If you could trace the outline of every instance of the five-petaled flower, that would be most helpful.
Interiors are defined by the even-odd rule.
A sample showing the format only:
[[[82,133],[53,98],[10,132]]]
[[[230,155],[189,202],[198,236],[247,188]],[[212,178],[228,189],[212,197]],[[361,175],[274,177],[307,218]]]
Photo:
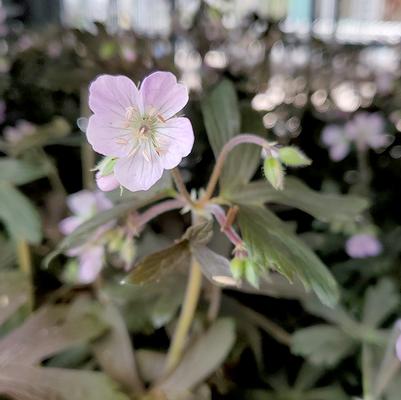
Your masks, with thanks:
[[[105,252],[104,245],[104,237],[106,232],[113,227],[114,221],[111,222],[97,228],[89,238],[81,245],[71,249],[66,252],[67,256],[77,257],[79,266],[78,277],[79,282],[84,283],[90,283],[94,281],[98,275],[103,265]],[[66,218],[60,222],[59,229],[65,235],[69,235],[83,223],[92,217],[98,212],[106,210],[112,207],[111,201],[105,197],[104,193],[99,191],[93,192],[87,190],[83,190],[69,196],[67,200],[68,208],[75,214]]]
[[[94,114],[90,118],[86,133],[88,141],[96,152],[116,158],[113,173],[116,182],[131,191],[147,190],[161,178],[164,169],[172,169],[180,163],[181,159],[189,154],[194,142],[194,136],[191,124],[187,118],[174,116],[188,103],[188,92],[185,86],[177,82],[176,78],[172,73],[158,71],[145,78],[139,89],[129,78],[122,76],[101,75],[90,85],[89,94],[89,105]],[[107,187],[115,187],[112,182],[108,182]]]

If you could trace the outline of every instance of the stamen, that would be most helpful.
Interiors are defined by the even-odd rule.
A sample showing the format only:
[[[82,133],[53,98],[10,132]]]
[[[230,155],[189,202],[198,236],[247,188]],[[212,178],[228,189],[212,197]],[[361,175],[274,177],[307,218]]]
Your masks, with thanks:
[[[157,118],[162,122],[165,123],[166,121],[161,114],[157,114]]]
[[[133,119],[134,117],[138,112],[136,108],[131,106],[126,108],[126,118],[129,120]]]
[[[127,145],[129,143],[127,139],[122,137],[117,137],[119,138],[115,139],[115,143],[123,145]]]

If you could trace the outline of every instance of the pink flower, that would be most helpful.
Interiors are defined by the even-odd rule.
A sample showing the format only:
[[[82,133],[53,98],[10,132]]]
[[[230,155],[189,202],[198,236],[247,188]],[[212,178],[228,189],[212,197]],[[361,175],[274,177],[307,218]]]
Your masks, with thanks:
[[[382,250],[382,245],[378,239],[374,236],[369,234],[357,234],[348,239],[346,243],[346,251],[349,256],[353,258],[364,258],[369,257],[376,256],[380,254]]]
[[[120,184],[113,173],[108,175],[103,176],[99,170],[96,174],[96,183],[99,189],[106,192],[114,190],[120,186]]]
[[[168,72],[155,72],[144,79],[139,90],[129,78],[122,76],[101,75],[90,85],[89,105],[94,114],[90,118],[86,134],[89,142],[95,151],[106,156],[111,156],[117,158],[114,168],[114,176],[120,185],[132,191],[147,190],[157,181],[161,178],[164,169],[172,169],[180,163],[181,159],[189,154],[193,146],[194,136],[191,124],[187,118],[174,116],[186,105],[188,98],[188,92],[184,85],[177,83],[175,76]]]
[[[66,218],[60,222],[59,229],[65,235],[69,235],[84,222],[96,214],[97,212],[106,210],[112,207],[111,201],[101,192],[91,192],[87,190],[84,190],[69,196],[67,200],[67,205],[74,215]],[[77,257],[79,266],[78,280],[82,283],[90,283],[94,281],[99,273],[103,265],[104,255],[104,246],[101,240],[104,233],[112,227],[113,222],[98,228],[90,238],[81,246],[68,250],[67,255],[73,257]]]
[[[18,120],[15,127],[8,126],[4,128],[4,136],[7,142],[14,144],[22,140],[24,137],[29,136],[35,133],[36,129],[35,125],[27,121],[23,120]]]
[[[378,113],[359,112],[354,117],[354,118],[345,125],[345,136],[354,142],[359,150],[366,150],[369,148],[376,149],[384,147],[389,143],[384,132],[385,124],[383,117]]]
[[[348,155],[350,148],[350,140],[344,136],[344,130],[340,126],[334,125],[329,125],[324,128],[322,135],[322,141],[325,146],[328,147],[329,151],[330,158],[334,161],[340,161],[344,159]]]
[[[322,142],[329,150],[330,158],[334,161],[340,161],[347,156],[351,148],[351,144],[354,144],[358,150],[365,151],[370,148],[377,149],[388,146],[389,142],[384,132],[385,121],[379,113],[375,113],[359,112],[348,122],[344,126],[334,125],[329,125],[325,127],[322,133]]]

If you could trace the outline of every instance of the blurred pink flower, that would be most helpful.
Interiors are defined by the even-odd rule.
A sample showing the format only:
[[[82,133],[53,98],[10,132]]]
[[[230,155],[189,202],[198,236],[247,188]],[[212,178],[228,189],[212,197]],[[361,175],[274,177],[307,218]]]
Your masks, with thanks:
[[[334,161],[340,161],[347,156],[353,143],[359,151],[365,151],[370,148],[377,149],[388,146],[388,138],[384,132],[385,124],[384,118],[378,113],[359,112],[348,122],[344,126],[334,125],[329,125],[324,128],[322,134],[322,142],[329,150],[330,158]]]
[[[344,130],[340,126],[336,125],[329,125],[324,128],[322,135],[322,141],[325,146],[329,149],[329,153],[330,157],[333,161],[340,161],[345,158],[348,154],[350,150],[350,141],[344,134]]]
[[[388,141],[384,132],[385,128],[385,122],[382,116],[378,113],[358,112],[345,126],[345,133],[346,137],[353,141],[359,150],[366,150],[369,148],[376,149],[387,146]]]
[[[4,128],[3,134],[7,142],[14,144],[18,142],[27,136],[34,134],[36,130],[36,125],[24,120],[20,120],[16,122],[15,127],[8,126]]]
[[[114,176],[120,185],[132,191],[147,190],[157,181],[161,178],[164,169],[172,169],[180,163],[181,159],[189,154],[193,146],[194,136],[190,121],[183,117],[174,117],[186,104],[188,100],[188,91],[184,85],[177,83],[176,77],[168,72],[155,72],[144,79],[139,90],[131,80],[124,76],[101,75],[90,85],[89,105],[94,114],[90,118],[86,133],[89,142],[95,151],[103,155],[117,157],[114,169]]]
[[[349,256],[353,258],[365,258],[379,255],[382,250],[382,245],[380,241],[374,236],[370,234],[357,234],[348,239],[346,243],[346,251]]]
[[[102,192],[91,192],[87,190],[83,190],[79,192],[71,195],[67,199],[68,208],[75,214],[66,218],[60,222],[59,229],[65,235],[69,235],[84,222],[89,219],[97,213],[111,208],[112,204],[110,200],[106,198]],[[90,283],[94,281],[98,275],[103,265],[104,257],[104,246],[100,239],[103,234],[113,226],[114,221],[98,228],[88,240],[81,246],[69,250],[65,253],[69,256],[78,258],[79,269],[78,278],[79,282],[84,283]]]

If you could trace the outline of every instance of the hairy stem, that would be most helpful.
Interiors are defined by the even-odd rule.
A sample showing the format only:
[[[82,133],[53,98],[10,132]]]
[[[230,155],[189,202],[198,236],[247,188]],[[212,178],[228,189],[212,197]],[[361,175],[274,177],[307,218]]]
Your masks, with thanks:
[[[188,204],[193,205],[193,202],[183,180],[181,173],[178,168],[174,168],[171,172],[177,188],[181,196],[186,200]]]
[[[158,216],[168,211],[178,209],[183,207],[185,203],[179,199],[173,199],[169,200],[166,200],[149,208],[145,211],[139,216],[139,221],[138,226],[142,226]]]
[[[199,204],[204,204],[211,198],[216,187],[217,183],[222,171],[224,164],[229,153],[238,145],[247,143],[254,144],[258,145],[265,148],[271,148],[272,146],[268,141],[264,139],[259,136],[251,134],[242,134],[236,136],[227,142],[223,147],[218,157],[210,178],[209,182],[207,186],[205,194],[201,200]]]
[[[202,273],[199,265],[197,261],[193,259],[191,267],[183,305],[173,337],[167,356],[164,373],[165,377],[172,372],[178,364],[182,356],[185,346],[188,333],[193,320],[201,291],[202,277]]]

